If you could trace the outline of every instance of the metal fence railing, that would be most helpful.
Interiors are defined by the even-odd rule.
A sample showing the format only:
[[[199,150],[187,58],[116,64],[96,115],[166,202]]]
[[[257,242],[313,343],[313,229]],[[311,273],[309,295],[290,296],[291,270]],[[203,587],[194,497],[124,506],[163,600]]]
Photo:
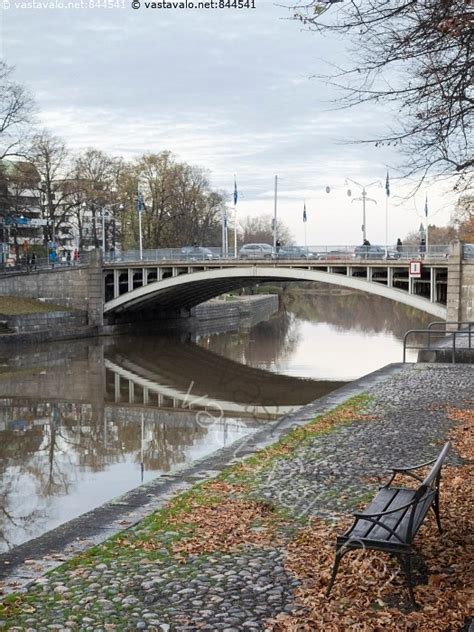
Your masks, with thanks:
[[[447,349],[451,351],[451,362],[456,363],[456,351],[461,348],[474,351],[474,321],[433,321],[424,329],[416,329],[407,331],[404,336],[403,345],[403,363],[406,363],[406,353],[408,349],[412,349],[420,351],[430,351],[443,349]],[[409,338],[415,335],[424,339],[425,344],[417,345],[408,345]],[[457,342],[461,339],[467,341],[466,345],[461,347]],[[446,329],[447,326],[456,326],[458,329],[451,331]]]
[[[448,259],[449,254],[449,245],[429,245],[427,252],[420,252],[419,246],[415,245],[392,246],[374,245],[367,246],[341,245],[335,245],[284,246],[270,251],[272,259],[316,260],[332,262],[337,261],[363,261],[368,260],[372,261],[395,260],[407,261],[421,258],[428,261]],[[198,246],[196,247],[144,249],[141,254],[139,250],[131,250],[107,252],[104,257],[104,262],[121,262],[162,261],[179,262],[228,260],[233,262],[237,259],[262,258],[257,254],[249,256],[248,250],[244,253],[239,249],[236,254],[234,249],[230,248],[224,257],[221,248],[214,246]],[[23,258],[17,261],[10,259],[5,263],[0,263],[0,273],[33,271],[31,270],[49,268],[61,269],[65,266],[74,265],[83,265],[89,262],[90,252],[80,252],[79,259],[68,261],[63,257],[58,259],[54,262],[46,258],[38,258],[34,264],[29,263]],[[474,244],[463,244],[463,259],[474,259]]]
[[[387,247],[378,245],[363,246],[341,245],[284,246],[270,251],[272,259],[307,259],[327,261],[362,260],[408,260],[422,258],[429,260],[446,259],[449,253],[449,246],[436,244],[429,247],[427,252],[420,252],[418,245],[410,245],[398,247],[394,246]],[[167,260],[172,261],[207,261],[258,258],[264,259],[263,255],[259,257],[258,251],[254,254],[248,251],[229,249],[228,253],[224,256],[220,247],[210,246],[198,246],[200,247],[144,249],[140,257],[140,250],[117,251],[105,254],[104,261],[110,262],[159,261]]]
[[[78,259],[74,259],[68,260],[64,257],[57,258],[54,260],[48,257],[38,257],[33,261],[27,258],[21,258],[17,260],[9,260],[8,262],[0,263],[0,274],[23,273],[29,273],[41,270],[61,270],[69,268],[88,265],[90,260],[90,252],[85,252],[80,254]]]

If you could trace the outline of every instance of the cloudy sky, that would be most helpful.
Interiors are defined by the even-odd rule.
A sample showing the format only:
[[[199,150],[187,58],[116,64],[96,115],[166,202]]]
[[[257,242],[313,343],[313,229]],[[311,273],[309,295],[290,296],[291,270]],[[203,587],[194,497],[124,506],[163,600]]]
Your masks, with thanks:
[[[289,226],[297,242],[304,243],[303,202],[307,200],[307,244],[347,244],[361,241],[361,203],[347,197],[346,177],[365,184],[379,180],[368,192],[379,203],[368,205],[367,234],[372,243],[385,242],[385,200],[383,183],[388,166],[393,180],[389,214],[389,243],[418,228],[422,220],[426,192],[429,196],[430,221],[439,225],[448,222],[453,200],[436,183],[422,189],[414,199],[398,202],[396,196],[407,191],[409,183],[395,180],[400,157],[388,150],[350,143],[358,139],[372,137],[389,125],[394,115],[382,108],[374,110],[335,110],[330,101],[336,94],[322,80],[311,78],[329,70],[329,64],[349,62],[350,55],[344,41],[331,40],[303,30],[285,8],[266,1],[255,0],[256,9],[161,10],[141,8],[133,11],[128,0],[110,0],[111,8],[89,8],[89,0],[81,0],[85,8],[65,8],[68,0],[0,0],[0,55],[16,69],[16,77],[30,88],[39,105],[41,122],[68,142],[74,151],[93,146],[128,159],[149,151],[171,150],[179,158],[209,170],[213,187],[227,191],[230,202],[235,173],[239,192],[238,215],[273,213],[274,175],[279,177],[278,216]],[[355,198],[359,188],[350,185]],[[93,0],[97,6],[106,0]]]

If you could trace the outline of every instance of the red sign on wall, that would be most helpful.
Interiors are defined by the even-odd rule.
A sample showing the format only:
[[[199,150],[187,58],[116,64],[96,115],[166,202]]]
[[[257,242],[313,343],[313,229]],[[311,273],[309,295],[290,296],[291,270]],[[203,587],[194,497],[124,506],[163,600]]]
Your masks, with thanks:
[[[412,278],[421,278],[421,270],[422,264],[420,260],[411,260],[410,263],[409,272],[409,276]]]

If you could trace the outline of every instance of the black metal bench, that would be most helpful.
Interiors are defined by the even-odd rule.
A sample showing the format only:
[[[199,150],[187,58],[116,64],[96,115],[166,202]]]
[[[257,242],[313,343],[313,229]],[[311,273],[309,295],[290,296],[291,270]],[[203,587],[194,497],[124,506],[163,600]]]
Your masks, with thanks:
[[[341,558],[349,551],[355,549],[366,549],[383,551],[397,556],[406,575],[411,602],[416,606],[412,577],[412,557],[416,552],[412,544],[414,538],[430,508],[434,511],[439,532],[442,533],[439,512],[439,491],[442,466],[450,447],[450,442],[447,442],[436,459],[413,467],[395,468],[389,482],[382,488],[364,511],[353,514],[355,519],[351,527],[342,535],[337,537],[336,546],[336,556],[330,582],[327,589],[327,596],[329,596],[335,580]],[[406,475],[422,483],[415,489],[391,486],[398,473]],[[415,470],[434,464],[427,476],[423,480]]]

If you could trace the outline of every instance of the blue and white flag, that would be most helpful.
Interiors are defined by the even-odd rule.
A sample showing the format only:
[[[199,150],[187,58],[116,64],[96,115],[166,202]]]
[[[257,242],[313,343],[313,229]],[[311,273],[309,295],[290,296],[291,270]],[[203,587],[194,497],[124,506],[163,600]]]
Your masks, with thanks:
[[[233,196],[234,206],[236,206],[238,199],[238,193],[236,181],[235,176],[234,179],[234,189]]]
[[[424,211],[425,213],[425,217],[428,217],[428,199],[426,194],[425,203]]]
[[[387,198],[388,197],[390,196],[390,186],[389,173],[387,170],[386,181],[385,186]]]
[[[307,221],[307,217],[306,206],[304,202],[303,218],[303,222],[306,223]]]
[[[145,210],[145,206],[142,193],[139,191],[137,191],[136,200],[136,209],[138,212],[142,212]]]

